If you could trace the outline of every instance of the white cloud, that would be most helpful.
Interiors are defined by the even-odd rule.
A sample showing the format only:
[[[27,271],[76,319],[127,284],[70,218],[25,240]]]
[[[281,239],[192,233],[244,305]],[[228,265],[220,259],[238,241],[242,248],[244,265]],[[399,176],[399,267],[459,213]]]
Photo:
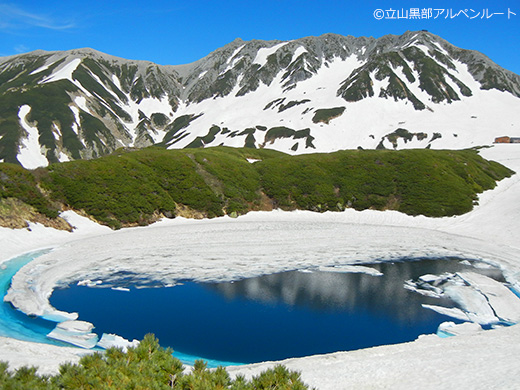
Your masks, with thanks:
[[[16,28],[31,27],[36,27],[54,30],[66,30],[75,27],[75,23],[68,21],[61,21],[57,18],[49,15],[30,12],[21,8],[16,5],[4,3],[0,3],[0,29],[4,30]]]
[[[26,46],[22,44],[21,44],[14,47],[14,51],[17,53],[24,53],[29,51],[29,48]]]

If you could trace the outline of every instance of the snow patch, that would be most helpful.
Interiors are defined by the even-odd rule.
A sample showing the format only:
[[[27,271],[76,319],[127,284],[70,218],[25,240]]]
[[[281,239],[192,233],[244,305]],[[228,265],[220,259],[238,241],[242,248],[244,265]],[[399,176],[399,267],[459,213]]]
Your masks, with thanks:
[[[485,296],[490,306],[492,307],[495,314],[500,320],[509,323],[516,323],[520,322],[520,300],[512,291],[502,284],[484,275],[473,272],[465,272],[457,274],[470,286],[471,286]]]
[[[129,292],[130,290],[129,288],[121,287],[111,287],[112,290],[116,291],[120,291]]]
[[[161,113],[165,115],[170,119],[173,115],[172,108],[169,102],[169,97],[167,94],[158,99],[159,98],[150,97],[144,98],[138,103],[134,102],[129,94],[127,94],[127,98],[128,103],[124,104],[121,104],[121,108],[127,112],[131,116],[132,120],[127,126],[129,132],[132,137],[132,143],[128,146],[132,146],[137,137],[136,128],[139,123],[139,111],[143,112],[149,119],[154,113]],[[156,132],[149,132],[149,134],[154,140],[154,142],[160,142],[164,136],[165,132],[163,131],[158,131]]]
[[[66,154],[62,151],[60,151],[58,158],[59,162],[66,162],[71,161],[68,155]]]
[[[81,125],[80,110],[75,106],[69,106],[75,118],[75,122],[72,123],[72,130],[76,133],[74,134],[79,135],[79,130]],[[82,100],[80,99],[75,103],[79,105],[80,105],[85,108],[86,108],[86,106]]]
[[[51,75],[42,80],[40,83],[41,84],[53,82],[64,79],[68,80],[73,81],[72,75],[82,61],[80,58],[76,58],[59,69]]]
[[[456,324],[452,322],[444,322],[439,325],[437,332],[437,335],[441,337],[458,336],[465,334],[471,334],[482,331],[484,329],[480,325],[475,323],[469,322],[465,322],[461,324]]]
[[[423,304],[422,307],[432,310],[444,315],[457,319],[464,321],[471,321],[471,320],[466,313],[466,312],[458,308],[449,308],[441,306],[425,304]]]
[[[29,169],[35,169],[39,167],[46,167],[49,163],[42,150],[42,148],[39,143],[39,133],[38,128],[30,125],[29,124],[26,119],[32,108],[26,104],[20,107],[18,115],[20,124],[27,133],[27,138],[23,139],[17,157],[17,159],[24,168]]]
[[[44,65],[31,72],[29,75],[33,75],[41,72],[48,69],[49,68],[51,64],[46,64],[48,65]]]
[[[83,96],[77,96],[74,98],[74,102],[78,107],[79,108],[85,112],[90,113],[90,111],[87,106],[87,102],[85,97]]]
[[[77,285],[80,286],[94,287],[99,285],[103,283],[102,280],[91,281],[90,279],[87,279],[77,282]]]
[[[53,127],[54,131],[52,132],[55,139],[55,140],[59,141],[59,140],[61,136],[62,135],[60,130],[56,123],[53,123]]]
[[[282,47],[288,44],[290,42],[283,42],[268,48],[262,48],[258,50],[255,58],[252,64],[257,64],[261,66],[259,67],[263,67],[267,62],[267,58],[272,54]]]
[[[113,91],[109,88],[107,88],[107,87],[99,77],[89,69],[88,68],[88,72],[93,79],[96,80],[99,85],[103,87],[103,89],[110,94],[117,100],[119,100],[119,96]],[[95,95],[101,100],[106,103],[106,102],[107,101],[97,94]]]
[[[241,57],[235,58],[237,55],[245,45],[243,45],[234,50],[234,51],[230,57],[229,57],[227,62],[227,66],[223,73],[224,73],[228,70],[231,69],[240,61]],[[202,74],[198,76],[200,77],[198,78],[202,78]],[[203,72],[204,75],[207,72]]]
[[[115,86],[121,91],[122,91],[122,87],[119,78],[114,74],[112,74],[111,79]]]
[[[445,50],[439,43],[435,42],[432,41],[431,44],[432,44],[443,54],[449,57],[451,57],[450,53]]]
[[[293,59],[296,59],[301,55],[309,52],[303,46],[299,46],[295,51],[293,55]]]
[[[472,321],[481,324],[487,324],[498,323],[499,321],[485,296],[477,290],[470,286],[453,284],[450,284],[444,288],[444,294],[456,302]]]
[[[228,63],[234,60],[234,58],[241,50],[245,45],[241,45],[241,46],[234,50],[234,51],[230,57],[229,56]]]

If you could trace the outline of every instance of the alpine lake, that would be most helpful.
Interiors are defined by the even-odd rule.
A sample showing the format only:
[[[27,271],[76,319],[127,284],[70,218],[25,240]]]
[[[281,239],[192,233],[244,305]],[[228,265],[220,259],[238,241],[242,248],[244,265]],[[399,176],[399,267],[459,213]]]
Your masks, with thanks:
[[[49,302],[57,309],[80,314],[78,319],[94,323],[96,333],[115,333],[127,339],[142,339],[145,334],[153,332],[163,346],[171,347],[182,361],[189,364],[197,358],[207,360],[209,366],[251,363],[358,349],[412,341],[424,334],[434,334],[441,323],[446,321],[461,322],[423,307],[423,303],[454,308],[457,304],[449,299],[428,297],[403,288],[406,280],[415,280],[426,273],[436,275],[466,271],[478,272],[503,282],[503,275],[499,269],[475,267],[476,261],[451,258],[441,259],[405,259],[401,261],[364,264],[372,269],[370,273],[312,269],[285,272],[229,282],[201,283],[181,279],[175,286],[165,287],[149,279],[144,286],[142,280],[138,283],[130,277],[121,274],[116,283],[96,285],[89,287],[75,283],[54,290]]]

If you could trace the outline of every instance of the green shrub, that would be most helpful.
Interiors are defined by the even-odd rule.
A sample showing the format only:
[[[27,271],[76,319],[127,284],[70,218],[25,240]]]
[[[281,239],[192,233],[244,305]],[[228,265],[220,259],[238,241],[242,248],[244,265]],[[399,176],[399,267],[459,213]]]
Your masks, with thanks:
[[[36,374],[36,368],[21,367],[13,373],[8,371],[8,365],[0,361],[0,388],[5,389],[89,390],[152,389],[182,389],[215,390],[231,389],[238,390],[282,389],[303,390],[308,388],[301,380],[299,373],[291,371],[282,366],[277,366],[262,373],[250,381],[245,380],[242,375],[233,380],[222,366],[214,370],[208,370],[206,363],[201,360],[196,361],[191,373],[185,375],[181,361],[172,356],[172,350],[168,348],[164,349],[153,335],[147,334],[137,347],[128,349],[127,353],[117,348],[110,348],[103,352],[85,356],[76,364],[67,363],[60,366],[59,374],[52,376],[40,376]]]
[[[5,198],[15,198],[35,208],[39,212],[50,218],[56,218],[59,213],[58,209],[39,189],[37,185],[37,180],[35,174],[25,169],[18,165],[5,163],[0,163],[0,199]]]
[[[379,210],[394,209],[412,215],[422,214],[435,217],[462,214],[471,210],[477,193],[495,186],[496,181],[510,175],[511,171],[498,164],[484,160],[474,150],[456,151],[410,150],[394,151],[374,151],[356,150],[331,153],[294,156],[286,156],[257,163],[261,179],[262,190],[273,200],[275,205],[284,209],[306,209],[319,211],[336,210],[338,204],[347,205],[359,210],[370,208]]]
[[[496,181],[513,174],[510,170],[497,163],[484,160],[474,150],[452,151],[427,150],[354,150],[292,156],[266,149],[216,147],[212,148],[173,150],[152,147],[132,152],[119,150],[111,155],[92,160],[82,160],[53,164],[35,171],[28,171],[17,165],[4,163],[0,165],[0,196],[4,198],[16,198],[36,208],[39,212],[54,218],[60,207],[82,210],[100,222],[114,228],[151,223],[161,215],[173,217],[179,209],[186,207],[203,216],[212,217],[228,214],[238,215],[267,207],[266,202],[286,210],[300,209],[317,211],[338,210],[351,207],[357,210],[372,209],[382,210],[391,209],[412,215],[422,214],[433,217],[460,215],[471,210],[479,192],[495,187]],[[248,162],[248,157],[259,161],[252,164]]]

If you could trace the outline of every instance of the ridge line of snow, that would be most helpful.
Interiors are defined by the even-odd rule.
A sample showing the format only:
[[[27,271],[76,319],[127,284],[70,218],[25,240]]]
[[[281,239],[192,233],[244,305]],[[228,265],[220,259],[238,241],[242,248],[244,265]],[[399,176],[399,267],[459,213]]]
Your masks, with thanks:
[[[38,83],[43,84],[53,82],[64,79],[68,80],[72,82],[73,81],[72,74],[77,68],[82,61],[80,58],[76,58],[62,67],[55,72]]]

